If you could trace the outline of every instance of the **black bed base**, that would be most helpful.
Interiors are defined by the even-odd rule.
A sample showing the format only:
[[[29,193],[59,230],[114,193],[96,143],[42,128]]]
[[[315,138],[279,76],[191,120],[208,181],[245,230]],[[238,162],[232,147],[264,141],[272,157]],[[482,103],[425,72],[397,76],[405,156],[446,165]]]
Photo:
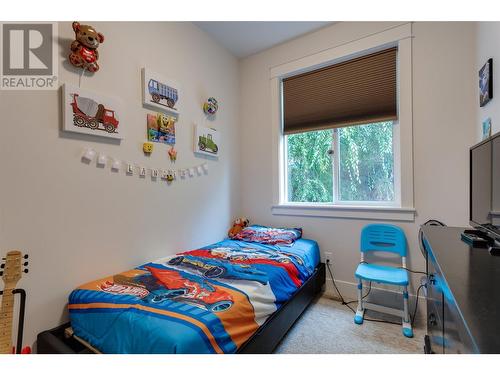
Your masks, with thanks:
[[[246,354],[268,354],[272,353],[279,343],[316,296],[320,293],[325,283],[325,263],[320,263],[313,274],[295,293],[292,298],[280,307],[254,334],[247,342],[240,347],[237,353]]]
[[[325,283],[325,263],[320,263],[312,275],[295,293],[291,299],[281,306],[252,336],[246,343],[241,346],[237,352],[239,354],[268,354],[272,353],[279,343],[316,296],[320,293]],[[93,352],[82,344],[72,337],[66,337],[64,332],[66,328],[71,327],[69,322],[58,327],[39,333],[37,339],[37,353],[42,354],[91,354]]]

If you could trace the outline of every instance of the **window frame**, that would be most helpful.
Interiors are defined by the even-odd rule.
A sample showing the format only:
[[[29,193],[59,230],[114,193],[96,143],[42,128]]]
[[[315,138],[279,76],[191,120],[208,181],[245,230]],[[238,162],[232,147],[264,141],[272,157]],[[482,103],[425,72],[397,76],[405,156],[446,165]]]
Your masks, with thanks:
[[[406,23],[387,30],[301,58],[271,68],[270,73],[273,125],[273,198],[272,213],[276,215],[293,215],[323,217],[347,217],[351,218],[414,221],[415,213],[413,191],[413,140],[412,107],[412,65],[411,61],[412,23]],[[283,107],[282,94],[282,82],[283,78],[351,59],[355,57],[387,48],[393,46],[398,46],[397,76],[398,104],[398,122],[393,135],[395,194],[395,202],[351,202],[335,201],[331,203],[288,202],[287,185],[287,167],[286,140],[282,130]],[[339,163],[334,163],[335,169]],[[337,178],[338,172],[333,177]]]

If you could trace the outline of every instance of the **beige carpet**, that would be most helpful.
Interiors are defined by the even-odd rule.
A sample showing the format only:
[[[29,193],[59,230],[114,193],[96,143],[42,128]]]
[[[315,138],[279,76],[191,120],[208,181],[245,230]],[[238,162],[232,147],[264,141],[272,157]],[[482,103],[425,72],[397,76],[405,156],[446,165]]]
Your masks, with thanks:
[[[396,325],[366,321],[361,325],[356,325],[353,320],[353,313],[339,302],[326,297],[322,297],[315,300],[303,314],[288,333],[274,352],[280,354],[370,354],[378,353],[407,354],[415,353],[423,354],[423,337],[425,333],[423,327],[414,327],[414,337],[410,339],[403,336],[400,325]],[[365,317],[382,318],[379,314],[376,317],[373,313]],[[353,308],[357,305],[352,303]]]

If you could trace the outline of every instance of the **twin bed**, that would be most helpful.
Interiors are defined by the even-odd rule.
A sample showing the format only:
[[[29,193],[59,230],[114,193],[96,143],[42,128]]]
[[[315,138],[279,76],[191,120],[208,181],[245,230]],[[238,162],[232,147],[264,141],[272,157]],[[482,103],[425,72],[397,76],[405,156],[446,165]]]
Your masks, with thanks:
[[[325,279],[324,265],[320,263],[319,247],[315,241],[301,238],[301,232],[257,226],[252,226],[235,239],[227,239],[199,249],[184,252],[148,263],[131,270],[85,284],[74,290],[69,298],[70,325],[74,336],[65,338],[61,332],[67,325],[38,334],[38,353],[74,353],[79,351],[72,340],[77,340],[96,351],[103,353],[267,353],[271,352],[322,287]]]

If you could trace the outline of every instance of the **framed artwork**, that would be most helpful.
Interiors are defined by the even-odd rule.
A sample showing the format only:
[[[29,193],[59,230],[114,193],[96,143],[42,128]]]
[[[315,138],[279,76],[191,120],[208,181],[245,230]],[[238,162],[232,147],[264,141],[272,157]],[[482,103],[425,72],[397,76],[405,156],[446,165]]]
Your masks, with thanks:
[[[491,57],[484,66],[480,69],[479,74],[480,103],[480,107],[485,106],[493,97],[493,63]]]
[[[482,138],[483,140],[491,136],[491,118],[488,118],[482,122]]]
[[[121,102],[117,99],[79,88],[65,83],[62,88],[63,96],[63,130],[77,133],[88,134],[118,139],[124,139],[123,129],[123,125],[119,119],[123,111]]]
[[[176,82],[165,77],[160,74],[151,71],[143,67],[142,72],[143,98],[143,104],[151,108],[167,113],[179,114],[178,109],[179,99],[180,99],[178,86]]]
[[[194,153],[201,155],[207,155],[213,157],[218,157],[220,151],[219,142],[218,132],[214,129],[198,125],[195,125],[194,130]]]
[[[153,142],[165,143],[171,145],[175,144],[176,140],[175,133],[175,127],[176,117],[160,113],[154,114],[147,114],[147,133],[148,141]]]

